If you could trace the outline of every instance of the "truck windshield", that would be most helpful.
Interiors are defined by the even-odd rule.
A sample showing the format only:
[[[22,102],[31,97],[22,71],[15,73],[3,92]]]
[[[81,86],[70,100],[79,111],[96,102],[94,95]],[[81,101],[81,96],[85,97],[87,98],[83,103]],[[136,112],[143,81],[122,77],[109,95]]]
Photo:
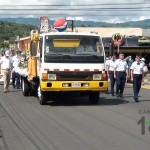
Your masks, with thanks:
[[[77,62],[78,60],[80,55],[80,62],[81,60],[81,56],[84,58],[84,56],[88,56],[89,58],[89,60],[91,63],[90,58],[93,62],[95,57],[97,58],[97,59],[103,56],[104,56],[104,52],[102,44],[100,40],[99,36],[92,36],[74,35],[49,35],[45,37],[45,61],[51,61],[55,58],[54,57],[58,56],[57,59],[60,58],[60,62],[62,59],[63,63],[65,61],[69,61],[68,59],[69,58],[64,56],[69,56],[70,62],[71,60],[72,62],[75,58]],[[85,62],[85,61],[83,58],[83,62]],[[87,59],[86,62],[88,61]]]

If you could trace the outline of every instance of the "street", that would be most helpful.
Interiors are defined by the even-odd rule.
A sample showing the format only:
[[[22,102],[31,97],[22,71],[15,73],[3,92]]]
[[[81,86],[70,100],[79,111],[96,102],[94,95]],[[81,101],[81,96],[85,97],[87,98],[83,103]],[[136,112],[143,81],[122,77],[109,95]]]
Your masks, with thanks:
[[[71,150],[140,150],[149,150],[150,140],[150,103],[150,89],[141,89],[139,96],[140,103],[135,103],[133,97],[133,91],[132,86],[126,85],[124,93],[124,98],[119,98],[113,97],[109,94],[101,93],[100,98],[100,103],[97,105],[90,105],[87,97],[59,97],[55,98],[55,102],[50,103],[44,106],[41,106],[37,98],[31,96],[23,97],[21,89],[13,89],[10,84],[10,93],[3,93],[3,85],[0,85],[0,150]],[[143,117],[145,122],[138,121]]]

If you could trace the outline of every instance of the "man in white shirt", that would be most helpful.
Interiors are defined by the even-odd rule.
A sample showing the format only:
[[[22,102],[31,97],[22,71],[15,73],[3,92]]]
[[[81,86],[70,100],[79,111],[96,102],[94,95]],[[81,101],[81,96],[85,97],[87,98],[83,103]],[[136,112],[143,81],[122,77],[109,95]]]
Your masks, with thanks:
[[[114,66],[116,59],[116,55],[113,55],[111,59],[112,60],[109,60],[107,67],[107,75],[110,79],[111,93],[113,97],[114,95],[114,87],[116,79],[115,77],[114,79]]]
[[[4,93],[8,92],[9,90],[9,86],[11,74],[12,64],[12,58],[10,57],[10,53],[8,49],[5,53],[5,54],[0,60],[1,67],[4,81]]]
[[[105,67],[104,65],[105,69],[106,75],[107,73],[107,68],[109,64],[109,62],[111,58],[111,56],[107,57],[105,59],[105,65],[104,63]],[[109,94],[109,91],[107,87],[106,94]],[[107,82],[108,80],[108,75],[106,78]]]
[[[14,55],[12,59],[13,63],[13,67],[12,78],[12,84],[15,89],[15,86],[18,90],[19,89],[21,85],[20,86],[20,81],[21,77],[19,73],[17,72],[19,65],[21,61],[21,51],[18,50],[16,55],[15,56]],[[16,83],[15,81],[16,79]]]
[[[135,62],[134,61],[131,67],[131,79],[133,82],[133,86],[134,98],[135,102],[139,102],[138,98],[138,94],[140,90],[141,86],[142,79],[144,79],[144,74],[143,65],[140,61],[140,56],[138,55],[136,55]]]
[[[120,97],[118,96],[123,97],[123,93],[125,85],[126,79],[126,75],[128,79],[128,66],[126,60],[124,60],[124,53],[120,53],[119,55],[119,59],[116,60],[114,66],[114,78],[116,78],[116,96],[118,97]],[[120,94],[119,92],[120,90]]]

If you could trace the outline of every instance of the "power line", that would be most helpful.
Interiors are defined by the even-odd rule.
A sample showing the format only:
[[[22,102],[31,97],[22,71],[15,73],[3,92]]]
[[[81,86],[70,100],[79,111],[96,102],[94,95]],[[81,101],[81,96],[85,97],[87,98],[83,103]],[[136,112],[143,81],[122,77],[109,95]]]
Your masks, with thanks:
[[[56,12],[61,11],[86,11],[90,12],[91,10],[91,12],[98,11],[102,11],[100,12],[104,11],[108,11],[106,12],[110,11],[108,12],[113,11],[117,11],[115,12],[120,11],[118,12],[123,11],[150,11],[150,9],[145,9],[147,10],[143,9],[103,9],[99,8],[101,9],[0,9],[0,11],[4,11],[2,12],[7,11],[13,11],[11,12],[16,11],[31,11],[29,12],[34,11],[58,11]]]
[[[150,2],[142,2],[144,3],[140,2],[142,3],[101,3],[93,4],[95,3],[87,4],[72,4],[74,5],[68,4],[63,4],[65,5],[59,4],[50,4],[52,5],[48,4],[42,5],[44,4],[40,5],[36,5],[38,4],[34,5],[35,4],[28,5],[23,5],[17,4],[13,5],[15,4],[9,5],[0,5],[1,6],[98,6],[109,5],[107,6],[112,5],[141,5],[141,4],[145,5],[150,4]]]
[[[138,10],[150,8],[150,7],[141,7],[127,8],[124,7],[120,8],[114,8],[116,7],[112,8],[101,8],[95,7],[97,8],[90,7],[92,8],[1,8],[0,10],[90,10],[88,9],[93,10],[99,10],[99,9],[103,10],[107,9],[105,10],[113,10],[113,9],[117,10],[115,9],[120,10],[125,10],[123,9],[127,10],[129,9],[130,10]]]
[[[84,16],[88,17],[89,16],[94,16],[92,17],[97,16],[107,16],[105,17],[109,16],[107,17],[118,16],[137,16],[141,14],[129,14],[125,15],[127,14],[117,14],[119,15],[113,14],[109,15],[97,14],[77,14],[79,15],[75,14],[71,14],[59,13],[61,14],[57,13],[58,14],[52,13],[38,13],[34,14],[28,13],[15,14],[9,13],[7,14],[0,14],[1,15],[19,15],[17,16],[24,15],[30,15],[30,16],[34,15],[35,16],[40,15],[44,15],[55,16],[53,15],[58,16],[58,15],[61,16],[59,15],[64,16],[70,16],[68,15],[79,17],[80,16]],[[143,15],[150,15],[150,14],[142,14]]]

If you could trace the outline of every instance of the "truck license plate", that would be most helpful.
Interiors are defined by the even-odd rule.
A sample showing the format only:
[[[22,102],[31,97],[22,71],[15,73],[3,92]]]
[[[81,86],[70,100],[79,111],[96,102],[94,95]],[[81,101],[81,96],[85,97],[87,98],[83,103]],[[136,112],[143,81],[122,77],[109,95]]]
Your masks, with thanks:
[[[73,82],[71,85],[71,87],[78,87],[76,88],[81,87],[81,83],[79,82]]]

